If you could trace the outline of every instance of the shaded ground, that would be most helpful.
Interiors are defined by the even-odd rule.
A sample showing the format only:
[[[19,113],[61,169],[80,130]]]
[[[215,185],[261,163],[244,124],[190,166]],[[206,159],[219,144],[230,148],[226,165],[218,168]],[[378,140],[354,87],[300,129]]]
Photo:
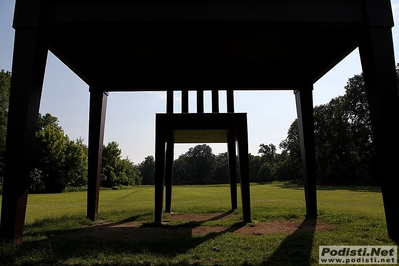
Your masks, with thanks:
[[[204,214],[173,214],[166,218],[162,226],[157,226],[149,224],[145,224],[135,221],[131,222],[113,223],[104,222],[100,224],[84,228],[76,231],[76,237],[82,238],[101,239],[108,239],[113,238],[120,239],[133,239],[137,240],[144,239],[159,239],[185,237],[205,236],[209,234],[225,232],[233,232],[237,234],[248,235],[264,235],[276,233],[284,233],[291,234],[296,231],[301,232],[328,231],[334,231],[336,226],[313,220],[306,222],[298,219],[290,220],[283,220],[263,222],[256,222],[246,225],[240,222],[229,227],[221,226],[209,226],[200,224],[207,221],[226,220],[236,218],[235,214],[231,213],[206,213]],[[180,225],[171,226],[167,224],[173,221],[179,221],[184,222]]]

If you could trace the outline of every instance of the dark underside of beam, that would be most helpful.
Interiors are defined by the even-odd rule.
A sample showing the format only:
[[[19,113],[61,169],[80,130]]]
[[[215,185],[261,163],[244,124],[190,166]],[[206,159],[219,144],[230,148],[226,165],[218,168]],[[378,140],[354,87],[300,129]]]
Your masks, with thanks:
[[[235,22],[214,22],[156,23],[147,23],[115,24],[108,26],[101,25],[65,28],[55,27],[49,28],[51,51],[90,85],[112,91],[147,90],[162,90],[166,87],[220,87],[262,89],[291,89],[303,84],[316,81],[356,47],[358,25],[339,25],[306,23],[302,24],[283,24],[278,26],[273,23]],[[104,71],[112,71],[112,75],[104,75]]]

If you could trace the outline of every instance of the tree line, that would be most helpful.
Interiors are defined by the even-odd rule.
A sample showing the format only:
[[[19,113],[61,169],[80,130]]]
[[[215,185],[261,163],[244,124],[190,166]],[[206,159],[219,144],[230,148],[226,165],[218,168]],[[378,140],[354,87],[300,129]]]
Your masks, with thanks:
[[[50,114],[43,115],[39,114],[38,121],[38,126],[35,137],[32,164],[30,189],[34,192],[59,192],[71,187],[83,187],[87,186],[88,162],[88,148],[83,142],[82,138],[75,140],[70,140],[59,125],[58,119]],[[141,184],[141,180],[137,167],[127,158],[122,159],[121,155],[122,151],[117,142],[109,142],[103,149],[101,176],[100,186],[105,187],[116,188]]]
[[[38,193],[60,192],[66,189],[75,188],[79,188],[86,189],[88,178],[88,148],[83,139],[79,138],[75,140],[71,140],[61,127],[58,118],[48,113],[43,115],[39,114],[35,135],[33,152],[30,175],[30,191]],[[133,164],[128,158],[122,158],[122,152],[117,142],[111,142],[103,147],[103,151],[101,175],[101,181],[100,186],[105,187],[116,188],[141,184],[141,178],[138,166]],[[9,94],[10,92],[11,72],[2,70],[0,72],[0,187],[2,187],[2,182],[4,174],[4,166],[7,126]]]
[[[367,99],[363,78],[361,74],[348,79],[344,95],[334,98],[329,103],[314,107],[314,118],[316,150],[317,180],[318,184],[352,184],[373,185],[378,183],[378,174],[375,170],[375,151],[373,145],[373,136]],[[34,147],[31,174],[31,190],[35,192],[61,192],[67,188],[82,187],[87,186],[87,164],[88,148],[82,139],[71,140],[59,124],[58,118],[50,114],[39,114]],[[294,120],[288,130],[286,138],[280,142],[278,148],[273,144],[260,144],[257,156],[249,153],[250,182],[266,182],[276,180],[289,180],[300,181],[302,177],[302,172],[299,141],[298,120]],[[227,152],[214,155],[210,146],[203,144],[191,148],[184,154],[180,155],[174,162],[174,184],[200,184],[229,183],[228,156]],[[101,186],[116,188],[120,187],[154,183],[155,161],[153,156],[147,156],[140,164],[135,164],[127,158],[122,158],[122,152],[117,142],[109,142],[103,149],[101,180]],[[0,70],[0,183],[4,174],[4,160],[7,125],[9,92],[11,77],[11,72]]]
[[[201,144],[191,148],[185,153],[181,155],[174,161],[173,174],[173,183],[178,185],[199,184],[214,184],[229,183],[229,174],[228,153],[226,152],[216,155],[212,152],[212,148],[206,144]],[[276,180],[291,180],[299,177],[295,174],[295,169],[286,161],[287,157],[276,152],[276,146],[272,144],[260,144],[259,147],[258,155],[249,154],[249,174],[251,182],[266,182]],[[154,184],[155,164],[154,156],[147,156],[143,162],[139,166],[142,177],[142,184]],[[236,170],[238,177],[238,168]]]
[[[327,185],[378,185],[379,179],[376,169],[376,156],[373,144],[373,134],[367,98],[363,76],[359,74],[349,78],[345,87],[345,94],[330,100],[327,104],[319,105],[314,108],[314,124],[317,183]],[[298,123],[296,118],[289,127],[286,138],[279,143],[279,153],[275,144],[260,144],[257,156],[249,154],[249,177],[251,182],[288,181],[302,182],[302,167]],[[228,183],[228,156],[226,152],[214,156],[210,147],[206,145],[198,145],[179,157],[174,163],[174,184],[183,184]],[[153,173],[150,169],[154,164],[153,156],[148,156],[141,165],[147,168],[142,174],[142,181],[146,184],[153,184]],[[399,81],[399,63],[396,69],[397,76]]]

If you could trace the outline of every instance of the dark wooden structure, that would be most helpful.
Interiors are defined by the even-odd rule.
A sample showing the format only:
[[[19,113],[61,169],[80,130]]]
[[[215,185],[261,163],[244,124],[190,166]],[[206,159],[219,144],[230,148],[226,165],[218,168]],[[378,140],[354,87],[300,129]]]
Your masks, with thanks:
[[[250,189],[249,178],[248,145],[247,117],[245,113],[234,113],[234,94],[233,90],[227,90],[227,113],[219,113],[219,103],[218,90],[212,89],[212,113],[204,113],[203,88],[197,91],[197,113],[188,113],[188,90],[182,90],[182,113],[178,114],[173,113],[173,91],[169,90],[167,94],[167,114],[156,114],[156,138],[155,161],[155,222],[161,223],[162,219],[163,194],[165,185],[166,190],[165,201],[165,212],[171,212],[171,206],[173,175],[174,143],[227,143],[228,151],[230,191],[231,197],[231,210],[237,209],[237,185],[236,162],[236,141],[238,145],[239,171],[242,205],[243,219],[246,223],[251,221],[250,206]]]
[[[179,1],[141,0],[17,0],[14,19],[15,39],[9,112],[5,175],[1,219],[1,239],[21,243],[28,192],[30,161],[41,95],[47,52],[52,52],[89,85],[91,95],[90,104],[88,217],[94,221],[97,216],[98,192],[106,100],[108,91],[161,90],[169,91],[173,88],[203,88],[268,89],[294,90],[297,101],[305,184],[306,203],[308,216],[317,216],[313,129],[312,94],[313,84],[355,48],[359,48],[372,119],[388,233],[391,238],[399,239],[399,219],[397,215],[399,170],[397,166],[399,145],[398,130],[399,120],[398,97],[391,29],[393,25],[392,9],[389,0],[244,0],[221,0],[209,1],[193,0]],[[113,75],[103,75],[103,70],[112,68]]]

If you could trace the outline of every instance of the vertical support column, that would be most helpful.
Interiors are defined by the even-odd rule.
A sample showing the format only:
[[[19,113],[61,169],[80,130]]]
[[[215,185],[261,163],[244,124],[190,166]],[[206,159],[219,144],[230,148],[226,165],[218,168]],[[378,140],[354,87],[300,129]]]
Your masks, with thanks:
[[[165,146],[167,134],[167,129],[164,122],[165,118],[162,114],[157,114],[156,118],[156,122],[155,151],[155,209],[154,213],[155,223],[162,223],[162,215],[163,197],[165,177]]]
[[[0,236],[3,241],[10,242],[14,244],[21,244],[25,217],[28,193],[31,162],[35,134],[37,127],[38,116],[47,56],[47,45],[36,28],[31,29],[16,29],[14,51],[10,93],[6,148],[6,156],[1,215],[1,229]]]
[[[168,88],[167,93],[166,111],[168,113],[173,113],[174,103],[173,105],[174,100],[173,93],[174,95],[174,91],[173,90]]]
[[[212,113],[219,113],[219,93],[217,89],[212,89]]]
[[[204,90],[202,89],[198,89],[197,92],[197,113],[204,113]]]
[[[165,186],[166,190],[165,197],[165,212],[170,213],[171,211],[172,188],[173,182],[173,166],[174,160],[173,162],[174,152],[174,138],[173,131],[169,131],[167,135],[166,154],[165,176]]]
[[[108,93],[96,88],[90,88],[90,103],[89,126],[89,137],[88,160],[88,183],[87,206],[87,217],[93,221],[97,220],[98,212],[99,192],[101,176],[101,169],[103,145],[105,122],[107,99]]]
[[[165,176],[165,187],[166,191],[165,200],[165,211],[167,212],[171,212],[172,184],[173,186],[173,167],[174,147],[174,143],[173,132],[168,132],[167,139],[166,147]],[[168,90],[167,93],[167,113],[172,115],[173,111],[173,90]]]
[[[228,89],[227,92],[227,112],[230,113],[234,113],[234,91],[232,89]]]
[[[238,119],[237,125],[240,125],[236,129],[237,138],[238,146],[239,164],[240,174],[240,183],[242,203],[243,218],[244,222],[251,222],[250,196],[249,168],[248,151],[248,140],[247,121],[246,114],[242,114]]]
[[[237,209],[237,168],[236,159],[235,132],[233,131],[229,131],[227,146],[228,150],[229,174],[230,189],[231,201],[231,209],[233,210]]]
[[[359,43],[359,47],[367,96],[368,100],[374,136],[374,144],[376,149],[378,174],[381,186],[387,226],[389,236],[395,240],[399,240],[399,218],[397,215],[397,204],[399,201],[399,168],[396,166],[399,161],[399,134],[399,103],[395,67],[394,53],[391,30],[390,27],[371,27],[365,30],[362,40]]]
[[[237,207],[237,173],[236,168],[237,170],[236,159],[236,144],[235,133],[234,131],[230,131],[228,136],[227,145],[228,150],[229,170],[229,174],[230,190],[232,210],[235,210]],[[228,89],[226,93],[227,93],[227,112],[230,113],[234,113],[234,91]]]
[[[313,106],[312,92],[313,86],[308,86],[295,91],[298,121],[300,141],[302,162],[304,180],[304,184],[306,207],[306,213],[307,217],[317,217],[317,208],[316,185],[315,151],[314,129]]]
[[[187,89],[183,89],[182,92],[182,113],[188,113],[189,111],[189,93]]]

